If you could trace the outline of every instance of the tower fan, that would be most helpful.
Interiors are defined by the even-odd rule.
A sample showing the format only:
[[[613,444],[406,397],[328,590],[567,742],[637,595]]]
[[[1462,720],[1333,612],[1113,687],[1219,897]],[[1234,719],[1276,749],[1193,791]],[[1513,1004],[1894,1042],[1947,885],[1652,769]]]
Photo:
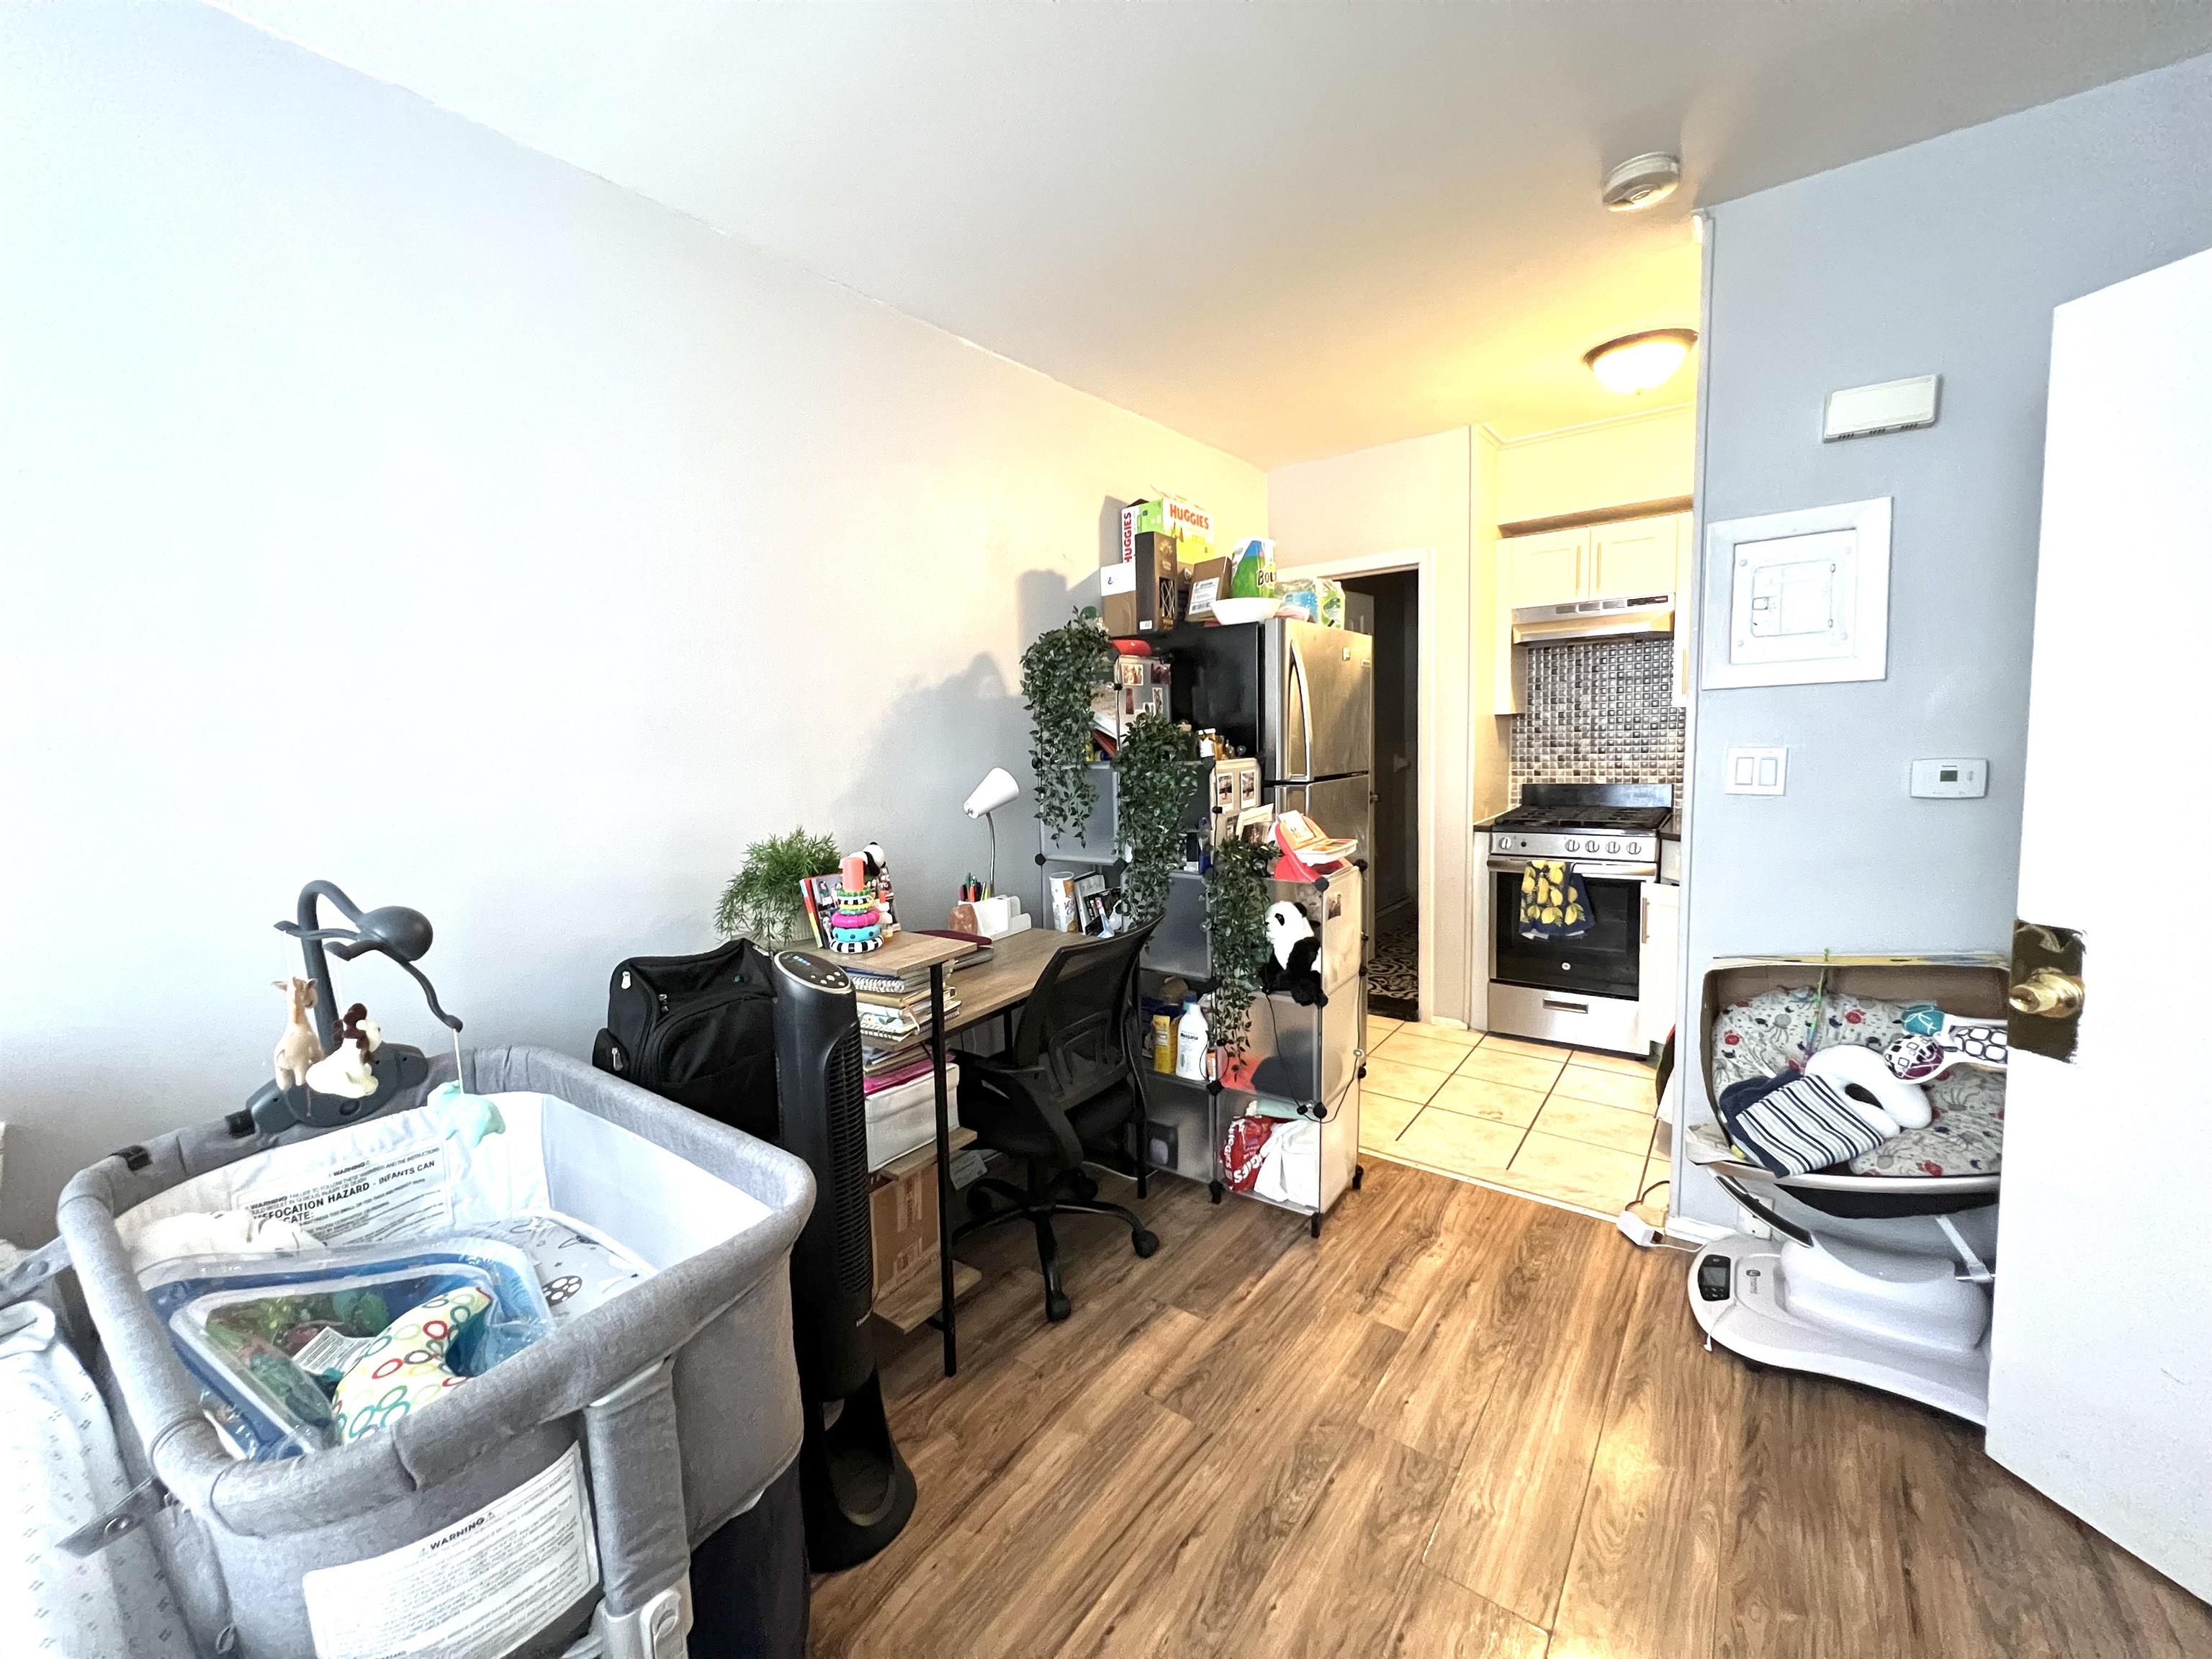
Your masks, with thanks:
[[[805,1413],[800,1481],[810,1559],[815,1570],[840,1570],[869,1559],[897,1536],[915,1507],[916,1485],[890,1432],[869,1328],[872,1299],[872,1258],[861,1052],[854,986],[843,970],[820,957],[790,950],[775,957],[776,1063],[781,1143],[811,1168],[817,1184],[817,1201],[791,1255],[794,1336]]]

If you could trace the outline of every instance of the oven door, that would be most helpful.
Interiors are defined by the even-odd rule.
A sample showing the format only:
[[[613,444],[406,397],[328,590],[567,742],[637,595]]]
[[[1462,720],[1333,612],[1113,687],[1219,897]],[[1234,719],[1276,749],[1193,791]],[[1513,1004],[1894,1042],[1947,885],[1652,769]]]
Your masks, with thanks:
[[[1653,876],[1648,866],[1591,866],[1568,861],[1568,869],[1581,878],[1589,896],[1593,926],[1582,937],[1563,939],[1529,939],[1519,931],[1519,897],[1525,859],[1493,857],[1487,862],[1493,888],[1491,978],[1496,982],[1634,1001],[1638,996],[1641,885]]]

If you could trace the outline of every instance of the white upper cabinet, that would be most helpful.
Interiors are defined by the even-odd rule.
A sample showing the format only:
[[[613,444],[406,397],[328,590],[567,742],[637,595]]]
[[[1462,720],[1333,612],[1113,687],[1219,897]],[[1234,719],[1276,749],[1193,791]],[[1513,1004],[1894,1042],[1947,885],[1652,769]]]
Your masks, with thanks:
[[[1598,598],[1632,597],[1674,592],[1677,578],[1677,550],[1683,514],[1670,515],[1597,526],[1589,532],[1591,540],[1590,577],[1588,591],[1578,597]]]
[[[1585,595],[1586,583],[1592,568],[1591,532],[1586,528],[1520,537],[1498,543],[1505,609],[1572,601]]]
[[[1501,538],[1496,545],[1497,670],[1492,709],[1498,714],[1518,713],[1522,700],[1522,662],[1510,641],[1511,611],[1521,607],[1595,599],[1678,593],[1676,697],[1686,702],[1687,641],[1683,586],[1693,540],[1691,514],[1677,513],[1615,523]]]

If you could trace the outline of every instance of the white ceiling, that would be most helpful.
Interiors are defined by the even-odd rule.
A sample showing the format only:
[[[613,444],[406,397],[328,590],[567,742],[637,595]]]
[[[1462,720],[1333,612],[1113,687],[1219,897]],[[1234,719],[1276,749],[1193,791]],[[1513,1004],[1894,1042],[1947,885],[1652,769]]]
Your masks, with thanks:
[[[1687,212],[2211,49],[2212,5],[2038,0],[1506,0],[1455,5],[547,3],[513,0],[222,0],[246,19],[1054,377],[1268,467],[1477,421],[1510,438],[1627,412],[1578,362],[1588,345],[1632,329],[1697,322],[1698,266]],[[1648,149],[1680,149],[1688,183],[1674,201],[1639,216],[1607,215],[1595,195],[1608,165]],[[1687,372],[1646,400],[1681,402]]]

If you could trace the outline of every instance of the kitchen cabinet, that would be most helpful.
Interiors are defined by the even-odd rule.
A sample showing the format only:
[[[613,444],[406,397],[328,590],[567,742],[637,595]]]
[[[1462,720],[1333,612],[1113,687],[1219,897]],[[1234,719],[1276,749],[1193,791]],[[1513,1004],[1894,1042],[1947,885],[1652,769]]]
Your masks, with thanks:
[[[1495,594],[1498,635],[1492,712],[1505,715],[1521,712],[1525,659],[1510,641],[1511,612],[1517,608],[1594,599],[1636,597],[1666,592],[1686,594],[1686,562],[1694,540],[1691,514],[1677,513],[1607,524],[1502,538],[1496,543]],[[1675,688],[1678,707],[1686,704],[1687,630],[1677,628]]]
[[[1648,1045],[1662,1042],[1675,1024],[1679,1012],[1680,885],[1648,881],[1641,886],[1641,915],[1638,973],[1638,1026],[1643,1039]]]
[[[1585,578],[1591,563],[1591,532],[1586,528],[1511,538],[1498,543],[1504,609],[1570,602],[1584,596]]]
[[[1672,592],[1675,588],[1680,515],[1671,515],[1598,526],[1591,531],[1589,592],[1580,597],[1598,598],[1632,597]]]

